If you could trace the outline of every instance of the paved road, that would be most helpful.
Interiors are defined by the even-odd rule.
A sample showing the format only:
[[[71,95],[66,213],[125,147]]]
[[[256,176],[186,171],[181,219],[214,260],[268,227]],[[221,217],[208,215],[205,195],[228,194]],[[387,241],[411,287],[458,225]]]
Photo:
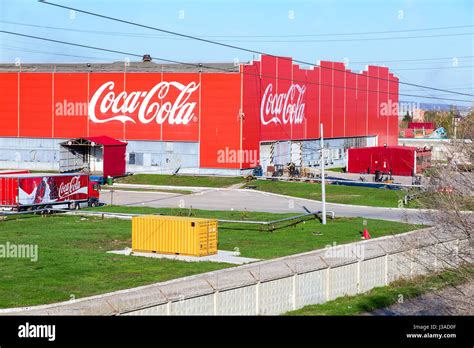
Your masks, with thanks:
[[[272,212],[277,213],[304,212],[304,206],[313,211],[322,210],[322,203],[317,201],[291,197],[251,190],[241,189],[209,189],[186,195],[182,195],[170,193],[126,191],[114,190],[112,203],[110,192],[104,190],[101,194],[101,200],[108,204],[135,206],[168,207],[176,207],[212,210],[226,210]],[[382,208],[336,204],[328,203],[326,210],[335,212],[336,216],[355,217],[360,217],[417,223],[425,223],[421,211],[392,208]]]

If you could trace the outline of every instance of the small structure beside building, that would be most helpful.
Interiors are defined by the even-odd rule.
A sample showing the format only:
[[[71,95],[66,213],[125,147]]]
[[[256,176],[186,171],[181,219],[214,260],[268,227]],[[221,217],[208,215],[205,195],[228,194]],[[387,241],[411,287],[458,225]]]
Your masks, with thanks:
[[[115,139],[107,136],[98,136],[94,137],[88,137],[71,139],[60,143],[59,160],[59,170],[61,173],[80,172],[87,173],[94,176],[98,176],[103,178],[124,176],[126,173],[126,151],[127,143]]]
[[[431,159],[431,150],[426,148],[421,148],[402,146],[381,146],[377,147],[357,148],[348,148],[347,159],[347,164],[346,171],[352,173],[358,173],[375,174],[377,170],[379,173],[404,176],[413,176],[422,173],[426,168],[430,167]]]

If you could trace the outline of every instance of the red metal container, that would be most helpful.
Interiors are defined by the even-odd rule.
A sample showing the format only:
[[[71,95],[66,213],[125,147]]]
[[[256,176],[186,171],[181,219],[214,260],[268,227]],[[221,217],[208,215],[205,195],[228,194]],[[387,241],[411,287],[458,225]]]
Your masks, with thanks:
[[[409,122],[408,124],[408,128],[411,129],[433,129],[435,128],[435,124],[431,122]]]
[[[90,180],[88,175],[76,174],[18,174],[0,176],[0,206],[19,210],[30,207],[40,207],[61,204],[67,204],[71,207],[84,203],[91,205],[98,202],[99,196],[99,188],[98,184]]]
[[[410,176],[422,173],[423,170],[430,166],[431,150],[423,149],[418,149],[414,147],[394,146],[389,147],[352,148],[348,149],[347,168],[347,172],[354,173],[362,173],[373,174],[377,171],[384,173],[390,173],[393,175]]]

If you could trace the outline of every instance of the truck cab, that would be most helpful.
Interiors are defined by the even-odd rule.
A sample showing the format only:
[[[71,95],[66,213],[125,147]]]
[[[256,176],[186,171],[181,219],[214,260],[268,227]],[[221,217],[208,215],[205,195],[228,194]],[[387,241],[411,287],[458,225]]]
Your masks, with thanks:
[[[89,183],[89,189],[88,187],[89,195],[89,206],[96,207],[99,203],[99,198],[100,194],[101,186],[99,182],[90,180]]]

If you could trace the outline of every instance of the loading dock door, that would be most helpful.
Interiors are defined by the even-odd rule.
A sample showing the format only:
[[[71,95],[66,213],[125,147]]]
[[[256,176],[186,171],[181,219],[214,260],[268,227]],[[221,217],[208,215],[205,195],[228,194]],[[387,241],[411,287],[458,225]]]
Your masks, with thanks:
[[[90,152],[90,156],[89,163],[90,172],[94,174],[98,174],[103,172],[104,165],[103,158],[103,147],[99,146],[95,146],[90,148],[89,147]]]
[[[260,164],[264,173],[267,171],[267,167],[271,165],[271,144],[261,144],[260,149]]]
[[[300,142],[292,142],[291,145],[291,162],[295,164],[297,166],[301,166],[302,160],[302,150],[301,152],[302,146]]]
[[[286,141],[282,141],[284,142],[276,142],[274,145],[274,149],[273,156],[272,160],[273,164],[286,165],[289,161],[290,163],[291,153],[291,147],[290,142]]]
[[[59,167],[61,172],[71,172],[82,171],[86,169],[87,165],[85,162],[85,155],[82,148],[78,148],[70,147],[60,146]]]

